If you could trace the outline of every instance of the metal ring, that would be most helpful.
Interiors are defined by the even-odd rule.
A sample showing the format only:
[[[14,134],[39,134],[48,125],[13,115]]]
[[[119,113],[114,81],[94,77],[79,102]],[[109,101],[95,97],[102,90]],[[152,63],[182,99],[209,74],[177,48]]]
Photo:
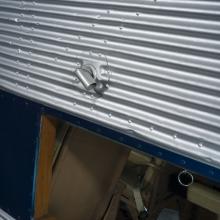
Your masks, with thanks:
[[[180,184],[181,185],[185,187],[187,187],[193,184],[194,180],[194,178],[192,174],[188,171],[186,170],[181,171],[178,175],[178,181]],[[188,182],[185,183],[182,178],[183,178],[184,175],[186,177],[190,179],[186,181]]]

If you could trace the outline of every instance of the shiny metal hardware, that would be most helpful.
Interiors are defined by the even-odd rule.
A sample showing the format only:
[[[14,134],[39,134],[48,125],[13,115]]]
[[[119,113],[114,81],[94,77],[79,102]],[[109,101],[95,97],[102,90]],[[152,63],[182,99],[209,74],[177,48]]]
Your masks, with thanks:
[[[185,187],[187,187],[193,184],[194,182],[194,178],[192,174],[188,171],[186,170],[181,171],[178,175],[178,181],[180,184],[181,185]]]
[[[104,93],[105,90],[107,90],[106,84],[105,83],[101,81],[97,81],[96,85],[94,89],[94,91],[98,94],[100,94]]]
[[[85,88],[86,90],[90,90],[95,88],[96,84],[96,82],[94,72],[92,68],[88,66],[82,66],[82,67],[78,69],[77,68],[75,72],[76,74],[76,75]]]
[[[91,65],[84,65],[80,68],[76,69],[75,73],[79,80],[82,84],[86,90],[92,90],[92,89],[98,94],[102,94],[107,88],[104,82],[103,82],[99,79],[98,79],[97,75],[96,68]]]

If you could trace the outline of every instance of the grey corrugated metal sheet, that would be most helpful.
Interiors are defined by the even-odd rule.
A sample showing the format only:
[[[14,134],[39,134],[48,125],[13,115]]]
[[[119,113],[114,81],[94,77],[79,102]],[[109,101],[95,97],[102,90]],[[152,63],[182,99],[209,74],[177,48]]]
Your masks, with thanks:
[[[0,210],[0,220],[16,220],[10,216],[5,212],[1,209]]]
[[[220,36],[220,1],[197,0],[64,0],[57,1],[53,0],[23,1],[0,0],[0,85],[4,89],[52,106],[61,110],[80,115],[88,119],[143,140],[157,144],[165,148],[216,167],[220,167]],[[108,89],[102,97],[86,92],[75,76],[74,71],[81,65],[82,61],[90,62],[100,65],[102,76],[109,79]]]

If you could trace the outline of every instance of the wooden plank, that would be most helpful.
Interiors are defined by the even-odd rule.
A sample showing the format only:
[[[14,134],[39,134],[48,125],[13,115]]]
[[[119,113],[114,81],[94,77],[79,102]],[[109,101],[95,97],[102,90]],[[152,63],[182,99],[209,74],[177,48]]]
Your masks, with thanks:
[[[35,219],[38,220],[56,220],[56,218],[49,216],[45,216],[47,217],[43,217],[39,219]]]
[[[109,205],[108,206],[106,212],[105,210],[105,214],[104,218],[102,218],[104,220],[116,220],[116,216],[117,217],[120,204],[121,196],[126,186],[124,183],[120,182],[116,185],[115,191]],[[100,219],[102,219],[100,218],[98,218]]]
[[[49,200],[50,189],[52,177],[52,165],[53,153],[56,135],[56,123],[54,119],[44,116],[43,115],[41,122],[41,131],[40,146],[39,150],[38,167],[38,172],[36,180],[36,184],[35,205],[35,216],[34,214],[35,219],[39,219],[43,216],[44,216],[48,214]]]

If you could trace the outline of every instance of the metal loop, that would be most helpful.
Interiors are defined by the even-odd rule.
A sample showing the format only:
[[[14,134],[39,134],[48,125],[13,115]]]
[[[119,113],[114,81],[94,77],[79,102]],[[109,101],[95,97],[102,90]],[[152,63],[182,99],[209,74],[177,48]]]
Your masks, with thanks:
[[[192,174],[188,171],[186,170],[181,171],[178,175],[178,181],[180,184],[181,185],[185,187],[187,187],[193,184],[194,180],[194,178]]]

